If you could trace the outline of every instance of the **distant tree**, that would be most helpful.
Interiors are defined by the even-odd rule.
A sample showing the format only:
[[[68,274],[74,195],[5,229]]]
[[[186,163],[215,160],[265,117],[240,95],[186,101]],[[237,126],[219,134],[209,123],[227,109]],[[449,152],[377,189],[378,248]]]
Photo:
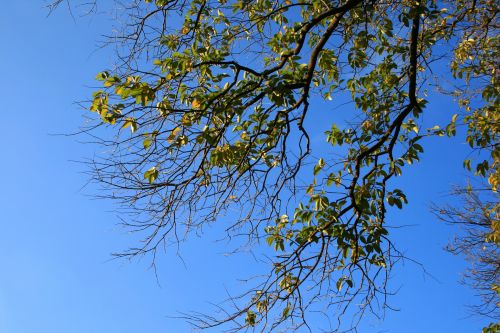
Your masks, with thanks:
[[[473,311],[478,314],[496,319],[500,318],[500,309],[498,305],[500,301],[500,250],[498,246],[500,238],[500,205],[497,194],[492,194],[490,188],[457,188],[452,192],[458,204],[441,207],[433,207],[434,212],[442,221],[458,226],[462,231],[446,249],[451,253],[464,256],[470,265],[465,273],[463,282],[473,288],[478,294],[480,302],[472,306]],[[487,332],[497,332],[499,327],[495,326],[496,331],[492,330]]]
[[[122,19],[117,21],[117,34],[109,39],[118,47],[115,67],[97,74],[104,87],[94,93],[89,109],[98,115],[98,125],[87,130],[107,149],[105,154],[92,161],[94,179],[109,188],[109,197],[117,199],[129,214],[125,224],[144,235],[144,242],[121,255],[156,255],[158,248],[184,237],[227,214],[230,208],[237,207],[240,213],[227,228],[228,236],[245,235],[250,245],[257,246],[264,240],[275,252],[265,278],[228,303],[221,317],[190,316],[195,325],[230,331],[253,329],[264,331],[292,330],[307,324],[308,311],[318,302],[324,305],[329,318],[340,318],[348,312],[352,328],[367,310],[375,313],[386,306],[386,284],[391,268],[400,255],[392,244],[386,225],[387,206],[401,208],[408,202],[404,191],[391,185],[392,178],[402,175],[404,165],[418,163],[426,136],[456,136],[457,125],[466,124],[465,139],[474,151],[475,161],[465,160],[464,166],[487,179],[495,196],[499,180],[499,66],[498,1],[488,0],[427,1],[401,0],[299,0],[192,0],[133,0],[120,2]],[[352,102],[346,117],[334,116],[325,138],[332,154],[319,155],[310,137],[318,128],[307,120],[316,111],[312,101],[329,100],[339,103],[348,99]],[[433,85],[456,98],[460,107],[448,123],[426,129],[422,124],[422,114],[432,120],[425,94]],[[433,84],[434,69],[439,67],[439,80]],[[499,246],[497,238],[487,246]]]

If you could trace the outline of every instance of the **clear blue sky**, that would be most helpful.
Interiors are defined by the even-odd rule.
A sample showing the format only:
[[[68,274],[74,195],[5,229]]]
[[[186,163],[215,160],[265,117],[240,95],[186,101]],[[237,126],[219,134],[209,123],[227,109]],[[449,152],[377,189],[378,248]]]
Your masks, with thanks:
[[[88,98],[95,73],[109,65],[111,50],[98,50],[96,42],[100,35],[110,31],[111,25],[106,15],[72,19],[64,7],[49,18],[41,0],[5,1],[0,12],[0,58],[1,136],[2,161],[0,168],[2,190],[0,194],[0,333],[121,333],[152,332],[179,333],[191,331],[182,321],[169,318],[178,311],[208,311],[210,301],[219,301],[225,297],[225,288],[238,287],[237,278],[247,277],[247,273],[258,269],[250,255],[223,256],[228,247],[226,243],[216,241],[216,230],[208,230],[207,236],[193,239],[181,247],[180,252],[185,263],[176,256],[174,248],[158,261],[158,281],[146,262],[110,261],[110,253],[124,249],[132,241],[125,231],[116,226],[118,221],[109,202],[93,200],[91,196],[97,193],[95,186],[82,189],[87,180],[82,166],[69,161],[80,160],[93,154],[95,147],[78,143],[76,138],[49,135],[74,131],[83,123],[82,111],[72,102]],[[426,143],[427,151],[421,164],[406,171],[400,186],[408,186],[409,205],[403,214],[396,212],[391,216],[402,224],[415,226],[395,230],[393,234],[399,246],[410,257],[421,262],[435,279],[425,276],[419,267],[409,262],[395,270],[392,287],[399,290],[390,303],[401,311],[387,313],[384,323],[370,318],[361,328],[360,332],[453,332],[458,333],[479,332],[484,322],[468,315],[465,305],[473,301],[472,293],[457,282],[464,265],[462,259],[453,257],[441,250],[451,237],[452,229],[437,222],[428,209],[430,202],[443,200],[450,185],[462,182],[465,174],[457,160],[467,154],[459,140],[437,139]],[[447,117],[453,112],[446,100],[435,100],[431,107],[432,111]]]

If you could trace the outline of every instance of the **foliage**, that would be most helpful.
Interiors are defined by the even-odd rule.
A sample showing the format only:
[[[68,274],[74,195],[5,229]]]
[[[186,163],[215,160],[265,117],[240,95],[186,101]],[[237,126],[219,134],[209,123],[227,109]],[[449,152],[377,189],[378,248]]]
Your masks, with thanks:
[[[475,162],[466,159],[463,166],[486,178],[495,193],[499,182],[499,105],[497,3],[491,0],[423,1],[342,0],[338,1],[202,0],[137,0],[124,7],[130,17],[117,37],[119,56],[116,68],[97,74],[104,88],[94,93],[90,108],[114,136],[101,141],[111,153],[93,162],[95,179],[112,189],[112,195],[134,214],[129,226],[146,234],[144,243],[122,255],[156,254],[157,249],[221,217],[233,206],[242,214],[227,228],[229,235],[245,234],[252,245],[264,238],[276,253],[265,278],[234,302],[221,318],[197,316],[190,318],[201,327],[221,326],[230,331],[254,327],[264,331],[296,328],[306,324],[307,310],[317,301],[327,302],[327,310],[336,309],[335,316],[341,316],[352,308],[359,318],[367,310],[385,307],[386,283],[391,268],[400,255],[391,243],[386,226],[387,207],[402,208],[408,202],[404,190],[392,187],[391,179],[402,175],[405,166],[418,162],[424,150],[421,139],[430,136],[455,136],[460,123],[467,127],[466,140],[477,153]],[[451,64],[448,78],[455,86],[452,91],[462,107],[447,125],[423,129],[422,118],[428,108],[425,96],[434,64],[444,61]],[[347,96],[353,102],[347,125],[333,120],[325,140],[341,157],[315,156],[310,133],[316,130],[307,121],[309,112],[316,112],[313,102],[319,99],[341,101]],[[311,179],[304,187],[299,179]],[[499,234],[491,234],[495,243]]]

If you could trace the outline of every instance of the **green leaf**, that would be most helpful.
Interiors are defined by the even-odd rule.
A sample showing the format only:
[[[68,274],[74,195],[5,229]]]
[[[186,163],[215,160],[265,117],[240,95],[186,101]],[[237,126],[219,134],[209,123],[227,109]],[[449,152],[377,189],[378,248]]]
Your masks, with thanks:
[[[282,314],[282,318],[288,318],[290,311],[290,306],[288,305],[283,309]]]
[[[144,173],[144,179],[148,180],[148,181],[151,185],[157,179],[158,175],[158,171],[156,167],[153,167],[149,169]]]
[[[102,72],[101,72],[96,75],[96,79],[101,81],[106,80],[109,76],[109,72],[105,71],[104,71]]]
[[[320,158],[318,162],[315,166],[313,172],[313,173],[315,177],[321,170],[324,166],[325,162],[324,164],[324,159],[322,158]]]
[[[469,171],[471,171],[471,161],[470,159],[466,159],[465,161],[464,159],[463,166],[463,167],[467,169]]]
[[[341,291],[343,285],[344,277],[341,277],[336,283],[336,287],[339,292]]]
[[[246,315],[245,322],[248,326],[255,326],[256,322],[256,315],[253,311],[249,310],[248,310]]]
[[[132,133],[133,133],[137,130],[138,126],[136,120],[133,118],[130,117],[125,119],[123,124],[121,128],[124,129],[128,127],[130,127]]]

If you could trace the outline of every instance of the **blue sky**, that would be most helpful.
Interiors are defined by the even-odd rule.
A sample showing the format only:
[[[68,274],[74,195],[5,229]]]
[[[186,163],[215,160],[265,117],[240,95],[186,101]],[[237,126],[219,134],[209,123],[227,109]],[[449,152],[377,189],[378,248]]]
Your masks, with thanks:
[[[12,333],[143,332],[190,332],[189,328],[180,320],[169,318],[179,311],[208,311],[210,302],[222,300],[229,289],[242,287],[236,279],[258,270],[258,266],[247,253],[227,257],[228,243],[216,242],[218,230],[209,228],[205,236],[192,239],[180,247],[182,261],[176,254],[176,249],[171,249],[158,260],[158,280],[147,260],[130,262],[111,259],[110,253],[125,249],[132,239],[120,228],[111,203],[92,199],[99,189],[86,185],[85,167],[71,161],[91,156],[96,148],[78,142],[78,138],[50,135],[73,132],[83,123],[82,112],[73,102],[89,97],[94,75],[109,64],[111,50],[98,50],[96,40],[112,28],[107,15],[97,15],[73,20],[64,7],[49,18],[41,0],[6,1],[0,14],[0,39],[2,43],[0,55],[2,115],[1,145],[2,149],[0,207],[0,332]],[[392,220],[413,226],[392,231],[395,239],[406,255],[422,263],[433,278],[423,273],[421,268],[409,262],[395,270],[391,286],[399,291],[389,302],[400,311],[387,313],[384,323],[369,318],[361,327],[361,332],[478,332],[484,321],[468,315],[465,305],[473,302],[472,292],[458,283],[465,262],[444,252],[442,248],[451,238],[453,229],[437,222],[428,209],[430,202],[444,200],[451,185],[463,182],[465,174],[457,160],[465,158],[466,152],[460,140],[435,139],[426,142],[426,153],[420,165],[409,168],[398,182],[408,189],[410,204],[404,212],[392,212]],[[448,100],[433,100],[429,112],[437,112],[439,117],[448,118],[453,112]]]

